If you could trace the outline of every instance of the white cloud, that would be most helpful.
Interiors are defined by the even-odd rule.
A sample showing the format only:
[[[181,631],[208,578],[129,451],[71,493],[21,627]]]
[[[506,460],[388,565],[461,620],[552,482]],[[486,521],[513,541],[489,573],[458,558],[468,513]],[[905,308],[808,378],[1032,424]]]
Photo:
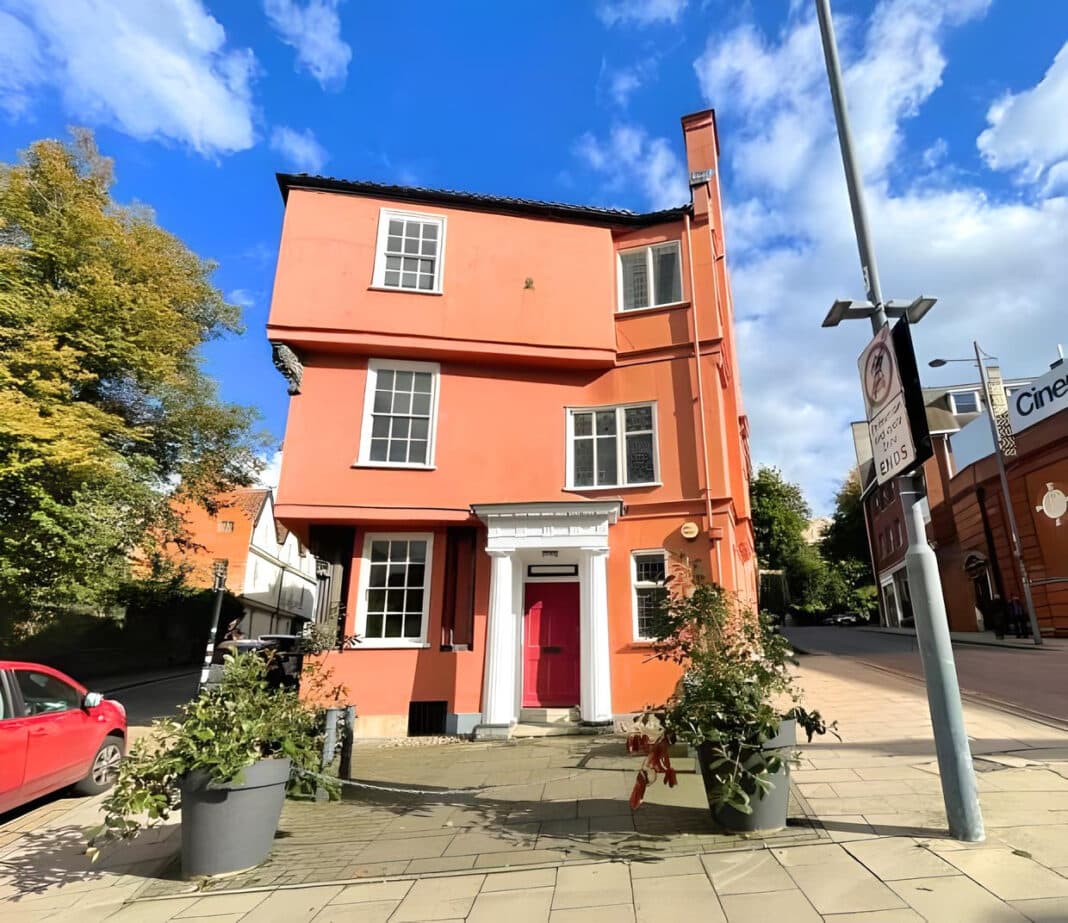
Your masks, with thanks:
[[[660,209],[678,206],[690,201],[684,165],[665,138],[650,138],[643,129],[627,124],[618,124],[612,128],[607,139],[600,140],[590,133],[585,134],[576,142],[575,153],[587,167],[603,176],[609,191],[624,191],[636,185],[651,209]]]
[[[16,117],[22,114],[29,108],[32,90],[42,81],[44,72],[43,60],[36,36],[26,25],[11,15],[0,10],[0,106],[9,116]]]
[[[806,4],[773,40],[744,25],[713,39],[695,65],[707,101],[718,108],[727,204],[726,239],[730,257],[746,410],[752,421],[754,462],[779,465],[788,477],[801,482],[817,512],[825,512],[854,459],[848,424],[863,414],[855,361],[871,332],[867,324],[852,322],[828,331],[819,324],[835,297],[863,297],[864,292],[817,31]],[[926,360],[939,355],[968,357],[972,338],[999,355],[1007,375],[1027,375],[1045,369],[1051,332],[1061,328],[1059,301],[1068,281],[1064,242],[1068,237],[1068,199],[1048,197],[1029,203],[999,201],[986,193],[979,177],[943,170],[936,189],[927,180],[929,167],[913,157],[917,176],[901,175],[908,162],[903,128],[941,84],[945,67],[944,39],[954,25],[984,12],[985,2],[945,4],[936,0],[884,0],[866,21],[837,22],[858,157],[865,171],[868,208],[885,297],[912,298],[921,293],[939,296],[939,304],[913,333],[925,381],[950,383],[968,367],[951,366],[941,372],[926,369]],[[927,147],[936,165],[942,147],[932,138]],[[1068,181],[1068,174],[1050,171],[1049,180]]]
[[[318,142],[310,128],[301,132],[285,126],[277,126],[272,132],[270,142],[271,148],[282,155],[286,160],[287,165],[303,172],[320,173],[328,157],[327,152]]]
[[[606,26],[628,23],[646,25],[658,22],[676,23],[687,4],[687,0],[601,0],[597,8],[597,15]]]
[[[211,157],[251,147],[255,141],[250,85],[257,66],[250,50],[228,48],[224,29],[205,9],[200,0],[66,0],[62,3],[9,0],[9,11],[18,15],[22,29],[12,25],[8,14],[2,42],[31,28],[36,33],[38,54],[23,49],[13,52],[22,69],[15,69],[16,91],[24,91],[34,84],[49,84],[61,94],[66,110],[80,120],[111,125],[136,138],[175,141]],[[12,50],[8,47],[4,61],[10,66]]]
[[[1068,160],[1057,163],[1047,171],[1045,184],[1043,190],[1044,195],[1051,195],[1055,193],[1068,194]]]
[[[263,0],[264,10],[271,24],[283,42],[295,49],[297,70],[306,70],[325,88],[336,88],[344,84],[352,54],[351,48],[341,37],[341,28],[338,10],[340,0],[309,0],[303,6],[296,0]]]
[[[934,169],[940,166],[946,159],[949,151],[948,144],[944,138],[939,138],[924,150],[922,157],[924,165],[930,169]]]
[[[631,95],[654,79],[657,72],[657,58],[649,57],[629,66],[616,69],[609,68],[603,63],[599,83],[599,90],[607,95],[612,102],[621,108],[625,108],[629,102]]]
[[[987,113],[988,128],[978,137],[978,147],[990,167],[1004,170],[1018,168],[1024,181],[1038,181],[1049,167],[1068,158],[1068,42],[1060,50],[1043,78],[1036,86],[1017,94],[1008,93],[995,102]]]
[[[268,458],[263,459],[264,463],[264,467],[258,477],[256,486],[263,488],[277,489],[279,482],[283,456],[282,450],[278,450]]]
[[[252,307],[255,303],[255,296],[247,290],[238,288],[229,292],[227,296],[227,301],[243,308],[247,308]]]

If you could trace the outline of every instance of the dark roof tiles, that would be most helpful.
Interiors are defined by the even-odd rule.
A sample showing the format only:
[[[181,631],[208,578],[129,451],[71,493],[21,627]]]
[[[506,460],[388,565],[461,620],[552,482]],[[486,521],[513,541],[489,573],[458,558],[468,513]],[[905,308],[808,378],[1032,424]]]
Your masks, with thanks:
[[[639,213],[623,209],[533,200],[516,197],[409,186],[394,185],[368,181],[355,181],[305,174],[288,174],[280,173],[276,175],[284,201],[290,189],[307,189],[363,195],[409,201],[424,202],[472,208],[479,210],[530,214],[596,224],[639,226],[680,218],[691,209],[689,205],[646,213]]]
[[[254,523],[258,521],[259,516],[270,493],[270,489],[252,488],[234,490],[231,505],[239,509]]]

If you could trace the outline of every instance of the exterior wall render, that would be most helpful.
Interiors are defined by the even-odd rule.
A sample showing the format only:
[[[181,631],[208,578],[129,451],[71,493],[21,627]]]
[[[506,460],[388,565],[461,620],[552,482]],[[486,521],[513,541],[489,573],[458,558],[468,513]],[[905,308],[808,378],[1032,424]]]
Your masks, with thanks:
[[[490,557],[481,553],[477,560],[474,640],[471,651],[440,650],[444,572],[437,566],[431,578],[431,600],[426,647],[415,649],[355,649],[326,655],[326,662],[333,671],[333,680],[346,685],[360,715],[379,716],[358,730],[365,736],[391,736],[405,731],[372,733],[385,727],[406,727],[409,701],[447,701],[450,715],[482,712],[483,672],[486,655],[486,635],[490,590]],[[618,714],[630,713],[667,698],[679,677],[675,665],[651,660],[652,645],[635,639],[630,555],[632,551],[659,548],[696,559],[703,573],[728,585],[731,575],[718,573],[711,540],[704,536],[688,542],[678,533],[682,524],[699,514],[661,515],[631,519],[624,515],[609,531],[609,551],[607,562],[610,668],[613,710]],[[354,632],[357,617],[360,553],[364,533],[381,529],[379,524],[358,526],[345,634]],[[444,529],[439,525],[413,523],[402,526],[404,531],[432,531],[434,535],[434,560],[444,561]],[[401,528],[390,522],[388,529]]]

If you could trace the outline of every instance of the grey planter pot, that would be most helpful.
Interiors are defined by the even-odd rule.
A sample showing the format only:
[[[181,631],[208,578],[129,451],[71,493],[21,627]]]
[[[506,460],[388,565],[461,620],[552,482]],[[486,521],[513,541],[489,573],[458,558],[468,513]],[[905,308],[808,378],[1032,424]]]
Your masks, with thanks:
[[[254,867],[265,860],[270,851],[278,825],[285,796],[285,787],[290,774],[291,760],[285,759],[263,759],[246,769],[240,783],[213,783],[206,772],[191,772],[181,783],[181,856],[183,877],[190,878],[231,873]]]
[[[732,832],[762,832],[780,830],[786,826],[788,814],[789,784],[789,763],[785,760],[779,771],[771,776],[773,787],[762,797],[757,797],[752,789],[746,789],[751,798],[752,814],[745,814],[727,805],[720,805],[713,808],[713,817],[720,826]],[[791,719],[782,723],[776,736],[764,742],[762,750],[790,749],[796,745],[796,722]],[[710,761],[709,744],[698,747],[698,758],[707,791],[713,793],[719,784],[708,765]]]

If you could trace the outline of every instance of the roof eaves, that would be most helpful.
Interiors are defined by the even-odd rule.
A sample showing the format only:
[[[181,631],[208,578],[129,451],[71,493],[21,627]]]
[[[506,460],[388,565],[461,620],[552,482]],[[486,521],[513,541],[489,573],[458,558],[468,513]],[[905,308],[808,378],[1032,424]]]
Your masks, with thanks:
[[[396,200],[454,206],[473,210],[522,215],[530,215],[568,221],[613,226],[644,226],[682,218],[692,210],[689,204],[647,213],[639,213],[626,210],[525,199],[513,197],[377,183],[368,181],[354,181],[304,174],[277,173],[276,177],[284,203],[291,189],[305,189]]]

